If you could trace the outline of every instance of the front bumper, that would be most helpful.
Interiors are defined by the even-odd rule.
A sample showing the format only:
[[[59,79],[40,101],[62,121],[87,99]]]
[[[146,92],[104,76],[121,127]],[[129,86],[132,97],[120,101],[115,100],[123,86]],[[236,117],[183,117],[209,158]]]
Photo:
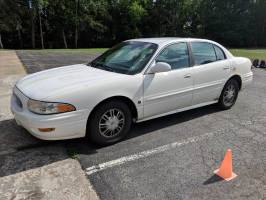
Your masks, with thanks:
[[[27,102],[29,98],[24,95],[21,91],[14,87],[13,94],[11,100],[11,110],[18,125],[22,126],[27,130],[34,136],[40,139],[47,140],[57,140],[84,137],[86,133],[86,127],[89,111],[87,110],[79,110],[71,112],[59,114],[49,115],[38,115],[31,112],[27,109]],[[55,128],[55,130],[50,132],[43,132],[39,131],[39,128]]]

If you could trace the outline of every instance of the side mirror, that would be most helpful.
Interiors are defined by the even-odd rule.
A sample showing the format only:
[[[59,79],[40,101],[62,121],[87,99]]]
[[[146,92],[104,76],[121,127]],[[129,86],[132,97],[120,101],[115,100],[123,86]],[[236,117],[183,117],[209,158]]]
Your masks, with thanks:
[[[155,64],[149,68],[148,73],[149,74],[153,74],[162,72],[166,72],[171,70],[171,66],[167,63],[165,62],[159,62]]]

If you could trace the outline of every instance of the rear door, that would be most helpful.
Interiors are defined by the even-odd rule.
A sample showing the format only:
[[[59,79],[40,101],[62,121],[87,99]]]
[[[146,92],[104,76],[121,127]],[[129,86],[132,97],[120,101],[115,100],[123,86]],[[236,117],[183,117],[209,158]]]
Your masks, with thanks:
[[[218,100],[223,87],[225,83],[228,79],[230,75],[230,62],[226,58],[225,54],[221,48],[211,43],[205,42],[191,41],[191,50],[194,61],[193,73],[194,83],[193,97],[192,104],[194,105],[208,102]]]

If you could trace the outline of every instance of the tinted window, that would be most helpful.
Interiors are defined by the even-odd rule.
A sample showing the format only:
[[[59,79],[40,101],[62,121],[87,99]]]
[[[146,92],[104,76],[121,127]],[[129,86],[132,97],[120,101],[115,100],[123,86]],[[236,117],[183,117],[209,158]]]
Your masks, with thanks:
[[[215,45],[213,45],[216,53],[217,60],[224,60],[225,59],[225,55],[222,49]]]
[[[188,48],[186,43],[179,43],[171,45],[170,45],[163,50],[156,59],[156,62],[165,62],[171,65],[172,69],[177,69],[184,68],[189,66],[189,61]]]
[[[204,42],[192,42],[192,52],[194,57],[195,65],[200,65],[210,63],[216,61],[216,55],[212,44]]]

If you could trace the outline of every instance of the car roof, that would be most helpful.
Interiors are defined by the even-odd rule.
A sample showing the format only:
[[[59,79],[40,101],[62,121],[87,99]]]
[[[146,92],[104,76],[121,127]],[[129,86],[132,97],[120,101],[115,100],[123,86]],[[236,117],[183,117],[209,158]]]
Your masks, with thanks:
[[[183,39],[185,38],[171,37],[159,37],[161,38],[157,37],[159,38],[140,38],[128,40],[129,41],[134,41],[145,42],[154,43],[160,45],[158,44],[166,43],[182,39]]]
[[[204,39],[194,38],[190,38],[174,37],[158,37],[156,38],[141,38],[126,40],[128,41],[132,41],[147,42],[157,44],[161,46],[162,45],[169,43],[180,41],[188,42],[189,41],[202,41],[214,43],[215,42],[210,40]]]

